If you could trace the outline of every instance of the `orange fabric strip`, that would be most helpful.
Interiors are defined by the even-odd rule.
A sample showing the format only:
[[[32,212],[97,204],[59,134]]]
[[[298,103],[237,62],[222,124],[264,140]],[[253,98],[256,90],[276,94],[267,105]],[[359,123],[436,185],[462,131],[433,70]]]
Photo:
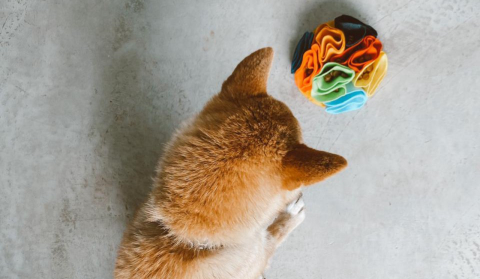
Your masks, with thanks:
[[[322,64],[329,61],[334,55],[338,55],[344,52],[345,48],[345,38],[344,33],[340,30],[336,28],[332,27],[327,24],[322,24],[316,28],[314,35],[315,37],[314,44],[319,44],[320,50],[318,57]]]
[[[378,58],[382,49],[382,43],[376,38],[372,36],[366,36],[364,39],[355,45],[347,49],[342,53],[338,55],[333,56],[330,61],[338,63],[349,67],[356,72],[360,72],[365,66],[370,64]]]
[[[318,58],[319,48],[318,44],[313,44],[311,49],[305,52],[303,56],[302,64],[298,70],[294,74],[296,84],[300,90],[305,96],[309,96],[312,88],[312,83],[313,77],[317,75],[321,71],[322,65]]]

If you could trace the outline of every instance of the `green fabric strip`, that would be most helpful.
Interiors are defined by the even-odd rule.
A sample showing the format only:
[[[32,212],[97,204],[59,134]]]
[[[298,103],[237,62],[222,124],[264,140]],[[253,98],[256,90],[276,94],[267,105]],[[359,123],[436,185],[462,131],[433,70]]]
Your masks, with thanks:
[[[334,62],[329,62],[324,65],[321,71],[318,75],[313,78],[311,96],[316,100],[320,102],[326,102],[335,100],[345,95],[346,93],[346,84],[352,81],[355,75],[355,71],[350,68]]]

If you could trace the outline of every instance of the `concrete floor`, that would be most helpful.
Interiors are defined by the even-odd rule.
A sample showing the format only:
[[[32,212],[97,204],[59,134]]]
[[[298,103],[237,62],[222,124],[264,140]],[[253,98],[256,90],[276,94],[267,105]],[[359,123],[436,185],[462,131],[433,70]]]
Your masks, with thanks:
[[[163,1],[121,0],[112,1],[4,0],[0,2],[0,205],[0,278],[111,278],[117,248],[126,224],[138,204],[148,193],[155,165],[165,143],[179,124],[199,111],[243,57],[260,47],[271,46],[277,51],[269,85],[270,93],[290,106],[302,125],[306,142],[317,148],[341,154],[349,160],[349,169],[320,185],[306,188],[307,218],[276,254],[267,278],[405,279],[444,278],[480,278],[480,94],[480,2],[476,0],[440,1],[436,0],[298,1],[279,0],[225,1]],[[376,96],[360,111],[333,117],[307,101],[296,89],[289,67],[294,46],[303,32],[343,13],[359,17],[377,28],[390,60],[389,72]]]

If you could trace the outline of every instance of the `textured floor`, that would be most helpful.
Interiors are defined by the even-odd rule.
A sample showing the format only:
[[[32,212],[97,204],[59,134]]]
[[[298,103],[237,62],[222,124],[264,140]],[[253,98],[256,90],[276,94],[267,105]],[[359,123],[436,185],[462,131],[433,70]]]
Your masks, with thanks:
[[[269,85],[271,94],[288,104],[303,126],[306,142],[314,147],[344,155],[349,161],[349,168],[340,175],[306,190],[307,218],[275,256],[268,278],[407,279],[480,278],[480,73],[480,2],[476,0],[440,1],[436,0],[298,1],[279,0],[225,1],[163,1],[121,0],[115,1],[1,0],[0,9],[0,278],[111,278],[117,248],[127,221],[140,201],[148,192],[155,165],[164,144],[179,124],[199,111],[243,57],[260,47],[271,46],[277,51]],[[332,117],[309,102],[297,91],[289,71],[290,57],[297,41],[304,32],[343,13],[359,17],[377,28],[390,60],[389,72],[377,95],[360,111]]]

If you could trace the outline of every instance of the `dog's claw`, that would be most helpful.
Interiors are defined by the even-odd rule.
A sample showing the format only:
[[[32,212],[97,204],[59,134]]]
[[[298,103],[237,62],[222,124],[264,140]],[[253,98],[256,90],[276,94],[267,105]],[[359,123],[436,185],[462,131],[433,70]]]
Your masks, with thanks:
[[[303,194],[300,194],[298,198],[293,202],[287,205],[287,207],[286,211],[292,215],[296,215],[302,212],[303,212],[305,204],[304,205]]]

